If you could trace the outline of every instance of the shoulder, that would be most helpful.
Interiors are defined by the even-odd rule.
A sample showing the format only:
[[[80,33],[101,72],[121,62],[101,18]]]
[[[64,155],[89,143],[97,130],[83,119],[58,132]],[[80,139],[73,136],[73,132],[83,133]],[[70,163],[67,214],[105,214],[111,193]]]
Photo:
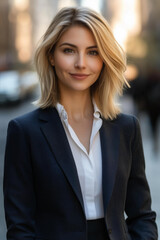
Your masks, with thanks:
[[[48,108],[44,109],[38,108],[34,110],[23,115],[22,115],[10,120],[9,125],[8,123],[9,128],[18,126],[17,127],[25,129],[30,129],[34,130],[34,128],[35,128],[39,125],[39,121],[43,120],[44,121],[48,119],[51,114],[54,114],[55,110],[54,108]]]
[[[106,124],[112,128],[116,129],[116,131],[117,131],[124,135],[128,136],[132,136],[134,138],[137,134],[137,132],[139,136],[140,132],[140,127],[139,120],[133,115],[131,115],[120,113],[115,119],[111,120],[104,120],[104,124]]]
[[[57,110],[53,107],[47,107],[49,108],[41,109],[43,108],[38,108],[34,110],[23,115],[17,117],[11,120],[11,122],[13,121],[18,122],[22,124],[29,124],[34,122],[38,120],[46,120],[50,117],[49,116],[57,114]]]
[[[35,127],[37,124],[39,112],[39,109],[37,109],[17,117],[10,120],[8,124],[7,135],[8,137],[12,137],[12,135],[15,139],[19,134],[23,135],[26,132],[30,132],[35,129]]]
[[[133,115],[126,114],[122,113],[118,114],[116,118],[112,120],[103,120],[110,123],[111,124],[116,125],[123,128],[124,127],[133,127],[131,126],[136,127],[134,126],[139,125],[139,120]]]
[[[10,120],[9,125],[11,125],[15,123],[22,125],[29,125],[33,123],[38,119],[39,113],[41,111],[40,109],[36,109],[32,111],[24,114],[25,115],[22,115]]]
[[[58,116],[58,112],[57,112],[56,108],[52,107],[47,107],[49,108],[41,109],[43,108],[38,108],[34,110],[23,115],[17,117],[9,121],[8,127],[9,129],[13,127],[13,128],[17,127],[20,129],[24,129],[33,131],[39,127],[40,127],[42,121],[43,122],[53,121],[53,119],[59,120]]]

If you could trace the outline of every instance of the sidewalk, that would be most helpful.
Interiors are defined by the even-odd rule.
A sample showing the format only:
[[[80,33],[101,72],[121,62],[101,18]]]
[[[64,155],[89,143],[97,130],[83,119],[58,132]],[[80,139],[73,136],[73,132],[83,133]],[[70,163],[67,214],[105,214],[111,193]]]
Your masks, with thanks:
[[[152,208],[157,214],[157,223],[159,232],[160,234],[160,146],[158,153],[155,154],[153,150],[152,140],[151,135],[150,127],[148,118],[144,115],[142,115],[139,120],[140,120],[141,129],[143,142],[145,158],[146,162],[146,173],[150,188],[151,192],[152,200]],[[159,131],[158,129],[159,135],[159,146],[160,144],[160,121],[159,124]]]
[[[149,119],[147,115],[143,113],[138,118],[140,122],[142,137],[144,151],[146,167],[146,173],[148,181],[150,188],[152,199],[152,208],[157,214],[157,219],[158,231],[160,235],[160,118],[159,120],[158,137],[159,135],[158,144],[159,148],[157,153],[155,154],[153,150],[153,145],[152,136],[151,132]],[[130,96],[123,96],[120,100],[122,112],[130,114],[134,114],[136,111],[133,101]]]

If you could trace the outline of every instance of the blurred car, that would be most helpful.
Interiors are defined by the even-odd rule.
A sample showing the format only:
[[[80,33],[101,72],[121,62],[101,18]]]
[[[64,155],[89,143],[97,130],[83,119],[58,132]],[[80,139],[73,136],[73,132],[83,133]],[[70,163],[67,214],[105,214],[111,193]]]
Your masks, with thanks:
[[[17,102],[22,100],[32,94],[38,84],[36,73],[31,71],[21,74],[17,71],[7,71],[5,72],[1,72],[0,75],[0,104],[11,102]]]

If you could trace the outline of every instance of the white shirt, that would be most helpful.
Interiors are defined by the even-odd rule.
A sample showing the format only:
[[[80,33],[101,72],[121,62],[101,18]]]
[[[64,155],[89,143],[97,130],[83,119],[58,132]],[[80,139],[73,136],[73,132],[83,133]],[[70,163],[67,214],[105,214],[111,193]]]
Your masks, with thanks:
[[[103,205],[102,194],[102,162],[101,149],[99,131],[102,125],[102,120],[100,117],[100,112],[97,107],[93,101],[94,109],[94,117],[91,135],[90,140],[90,146],[89,155],[83,144],[81,143],[73,129],[68,122],[68,118],[67,113],[64,108],[60,103],[57,103],[56,107],[60,117],[69,142],[74,159],[76,166],[82,193],[84,203],[86,218],[87,220],[92,219],[96,219],[104,217]]]

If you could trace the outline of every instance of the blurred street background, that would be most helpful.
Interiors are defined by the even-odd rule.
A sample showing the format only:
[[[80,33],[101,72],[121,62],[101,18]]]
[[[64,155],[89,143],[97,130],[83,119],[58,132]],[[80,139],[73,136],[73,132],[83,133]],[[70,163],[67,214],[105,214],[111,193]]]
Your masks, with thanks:
[[[34,50],[38,41],[45,31],[56,12],[63,7],[68,6],[83,6],[90,7],[103,14],[110,24],[117,40],[127,53],[127,64],[126,77],[130,82],[131,88],[124,91],[124,96],[119,99],[123,112],[136,115],[140,122],[146,163],[146,172],[152,195],[152,208],[157,212],[157,222],[160,233],[160,56],[160,0],[61,0],[0,0],[0,99],[0,240],[6,240],[6,230],[3,205],[3,173],[5,145],[8,122],[13,118],[22,114],[30,111],[35,108],[32,102],[37,99],[39,94],[38,79],[34,69],[33,60]]]

